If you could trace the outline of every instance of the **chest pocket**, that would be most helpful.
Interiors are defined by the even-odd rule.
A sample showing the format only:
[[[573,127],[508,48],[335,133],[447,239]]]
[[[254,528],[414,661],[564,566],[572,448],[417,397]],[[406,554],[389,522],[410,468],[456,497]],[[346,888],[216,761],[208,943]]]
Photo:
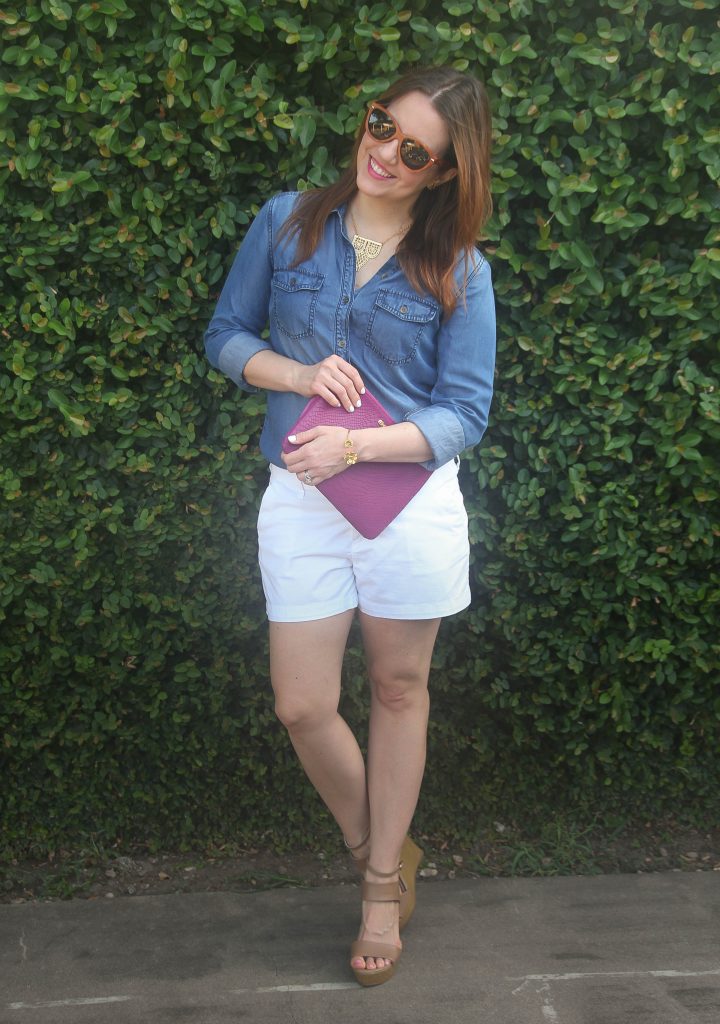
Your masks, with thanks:
[[[429,338],[433,331],[433,323],[438,312],[438,306],[431,302],[387,289],[381,289],[378,294],[369,319],[365,343],[372,351],[389,364],[398,365],[410,362],[415,356],[419,343],[425,338]]]
[[[272,314],[276,325],[281,332],[291,339],[295,340],[313,335],[316,305],[325,276],[320,273],[301,269],[287,270],[277,269],[273,276],[272,287]]]

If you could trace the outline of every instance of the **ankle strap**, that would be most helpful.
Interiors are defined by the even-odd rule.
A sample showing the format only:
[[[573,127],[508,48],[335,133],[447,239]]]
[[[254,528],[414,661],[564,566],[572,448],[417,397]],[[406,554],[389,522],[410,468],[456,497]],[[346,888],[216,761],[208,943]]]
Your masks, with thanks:
[[[363,900],[370,902],[399,902],[400,898],[400,887],[397,881],[393,882],[373,882],[363,881],[361,889]]]
[[[380,878],[393,878],[402,868],[402,862],[400,862],[397,868],[388,872],[381,872],[368,863],[365,871],[373,872],[372,873]]]
[[[347,841],[343,835],[343,841],[346,848],[351,852],[356,850],[367,844],[370,836],[370,828],[368,828],[367,832],[361,840],[355,845],[350,845]]]

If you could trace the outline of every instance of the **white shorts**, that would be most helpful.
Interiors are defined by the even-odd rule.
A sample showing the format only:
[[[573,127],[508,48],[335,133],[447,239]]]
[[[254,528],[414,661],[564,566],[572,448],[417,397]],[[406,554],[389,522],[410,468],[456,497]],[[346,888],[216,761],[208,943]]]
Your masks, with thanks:
[[[438,469],[390,525],[375,540],[367,540],[353,528],[316,487],[304,485],[289,471],[270,465],[270,481],[262,500],[258,519],[259,559],[269,619],[280,623],[319,620],[357,607],[370,616],[402,620],[431,619],[457,613],[470,604],[467,516],[457,479],[458,465],[454,460]]]

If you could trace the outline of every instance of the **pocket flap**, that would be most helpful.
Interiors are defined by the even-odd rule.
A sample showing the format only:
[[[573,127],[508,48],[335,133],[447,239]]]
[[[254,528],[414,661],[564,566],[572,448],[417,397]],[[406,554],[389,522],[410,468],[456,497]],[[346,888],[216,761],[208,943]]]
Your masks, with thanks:
[[[383,289],[377,294],[376,305],[401,320],[422,323],[430,322],[436,315],[438,308],[435,304],[399,292]]]
[[[298,269],[277,269],[273,276],[273,284],[286,292],[293,292],[310,290],[315,291],[320,289],[324,280],[324,275],[318,272],[313,272],[298,268]]]

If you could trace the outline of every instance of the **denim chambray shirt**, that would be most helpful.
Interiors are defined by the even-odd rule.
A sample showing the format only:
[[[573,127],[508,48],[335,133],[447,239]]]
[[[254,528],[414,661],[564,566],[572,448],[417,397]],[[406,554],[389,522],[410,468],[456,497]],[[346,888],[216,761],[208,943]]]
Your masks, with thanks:
[[[489,265],[477,251],[472,252],[465,301],[460,297],[454,313],[443,321],[441,305],[431,296],[417,293],[408,281],[394,256],[361,288],[355,289],[355,253],[344,227],[344,207],[330,215],[321,243],[309,260],[293,267],[295,241],[278,244],[278,234],[299,194],[282,192],[266,203],[250,227],[231,268],[205,336],[207,359],[246,391],[256,390],[243,379],[244,366],[254,354],[267,348],[305,364],[315,364],[335,352],[357,368],[365,384],[397,423],[406,419],[416,424],[427,440],[434,456],[424,466],[434,470],[480,439],[486,429],[492,393],[495,350],[495,312]],[[267,460],[281,467],[281,442],[297,420],[308,399],[295,393],[269,391],[260,447]],[[459,290],[465,265],[462,258],[456,272]],[[259,337],[269,321],[269,340]]]

